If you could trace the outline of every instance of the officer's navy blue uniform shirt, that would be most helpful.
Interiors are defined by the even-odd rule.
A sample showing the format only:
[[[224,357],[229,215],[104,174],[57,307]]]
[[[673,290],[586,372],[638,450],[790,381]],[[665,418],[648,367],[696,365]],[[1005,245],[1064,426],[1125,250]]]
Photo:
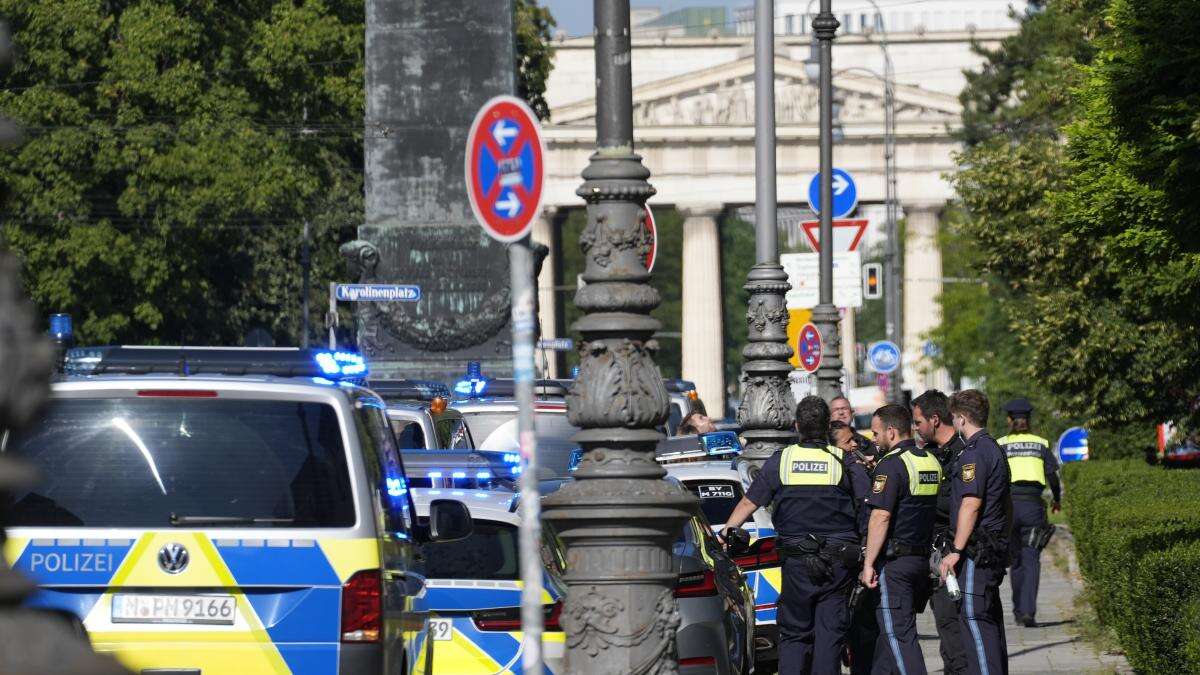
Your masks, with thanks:
[[[867,505],[873,509],[882,509],[892,514],[889,538],[912,547],[926,548],[931,545],[935,498],[916,498],[911,494],[909,471],[900,456],[901,452],[910,451],[924,454],[926,450],[918,450],[915,441],[905,440],[894,447],[876,466],[873,473],[872,489],[866,500]]]
[[[785,536],[802,536],[809,533],[838,540],[857,541],[862,535],[854,511],[864,509],[862,502],[869,489],[869,478],[865,468],[854,459],[853,453],[845,452],[842,459],[843,473],[842,479],[836,488],[839,498],[815,498],[797,504],[797,517],[790,517],[777,506],[772,518],[776,531]],[[746,492],[745,497],[759,507],[764,507],[779,500],[784,487],[781,482],[780,467],[783,449],[768,458]],[[801,442],[802,447],[828,447],[824,442]],[[838,502],[851,505],[852,513],[844,513]]]
[[[938,446],[936,442],[925,443],[924,449],[933,452],[941,464],[943,471],[942,481],[938,491],[935,521],[935,530],[946,531],[949,527],[949,519],[951,495],[952,470],[959,454],[965,445],[960,436],[956,434],[943,446]]]
[[[964,496],[980,497],[982,504],[976,527],[1006,536],[1008,503],[1010,499],[1010,474],[1005,453],[986,430],[980,430],[968,439],[952,469],[950,515],[950,531],[956,533],[959,511]]]

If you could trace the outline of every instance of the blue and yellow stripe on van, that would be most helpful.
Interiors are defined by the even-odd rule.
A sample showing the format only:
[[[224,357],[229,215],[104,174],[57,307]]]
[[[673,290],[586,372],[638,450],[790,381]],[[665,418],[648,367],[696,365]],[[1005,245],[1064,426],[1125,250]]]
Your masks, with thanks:
[[[198,531],[148,532],[136,538],[54,539],[11,538],[5,543],[5,552],[13,567],[37,581],[40,590],[31,600],[31,605],[73,613],[82,619],[96,650],[111,653],[134,672],[144,669],[190,667],[213,673],[336,673],[339,665],[341,586],[355,571],[380,567],[379,543],[373,539],[213,539]],[[226,593],[235,597],[236,609],[233,626],[113,623],[112,598],[117,591],[176,589]],[[168,543],[183,544],[191,554],[188,566],[177,574],[165,574],[157,564],[158,551]]]
[[[451,580],[429,579],[426,586],[426,593],[419,603],[431,612],[431,622],[449,621],[449,631],[430,630],[433,644],[432,675],[519,675],[522,671],[523,633],[519,631],[484,631],[477,627],[470,612],[481,610],[503,608],[520,608],[521,581],[489,580]],[[543,670],[546,675],[560,673],[565,649],[565,635],[561,632],[543,632]],[[556,583],[545,577],[542,598],[543,604],[553,604],[563,595]],[[423,651],[417,659],[425,662],[430,656]]]

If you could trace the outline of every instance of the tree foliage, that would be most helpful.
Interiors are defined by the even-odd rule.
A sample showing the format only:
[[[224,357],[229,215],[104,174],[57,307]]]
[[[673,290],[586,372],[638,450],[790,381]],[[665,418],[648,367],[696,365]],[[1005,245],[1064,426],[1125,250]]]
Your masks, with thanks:
[[[1194,233],[1200,200],[1194,190],[1200,159],[1196,152],[1200,114],[1200,50],[1174,38],[1200,26],[1200,2],[1101,0],[1051,0],[1024,18],[1020,32],[990,51],[962,94],[965,148],[954,179],[962,210],[948,229],[959,261],[983,276],[986,287],[949,287],[940,300],[948,321],[936,334],[945,347],[943,362],[958,376],[984,379],[990,392],[1026,393],[1064,420],[1082,421],[1102,430],[1135,432],[1138,444],[1149,439],[1153,422],[1196,417],[1195,401],[1200,393],[1200,363],[1195,336],[1200,318],[1193,307],[1200,296],[1200,265]]]
[[[557,25],[548,8],[538,7],[537,0],[515,0],[516,65],[518,96],[526,101],[541,120],[546,121],[550,120],[550,109],[544,98],[547,80],[553,67],[552,29]]]
[[[0,77],[0,111],[22,123],[27,140],[17,151],[0,155],[0,180],[5,192],[0,214],[0,242],[20,256],[29,291],[43,310],[75,314],[80,341],[238,343],[250,328],[265,327],[279,342],[296,344],[300,330],[300,252],[303,223],[310,221],[313,232],[312,326],[318,326],[326,298],[323,281],[341,277],[338,244],[353,237],[363,209],[364,6],[361,0],[123,0],[0,0],[0,13],[12,29],[16,65]],[[554,20],[532,0],[517,0],[518,80],[535,107],[540,106],[550,63],[545,43]]]

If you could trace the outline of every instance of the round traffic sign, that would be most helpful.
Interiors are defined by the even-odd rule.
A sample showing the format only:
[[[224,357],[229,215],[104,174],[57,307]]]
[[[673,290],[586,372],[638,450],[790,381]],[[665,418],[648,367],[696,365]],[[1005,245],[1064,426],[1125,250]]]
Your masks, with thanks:
[[[1061,434],[1056,444],[1058,452],[1058,456],[1061,463],[1067,463],[1089,459],[1088,432],[1084,427],[1071,427]]]
[[[868,349],[868,361],[874,371],[878,373],[888,374],[893,372],[900,366],[901,354],[899,347],[894,343],[887,341],[880,341],[870,345]]]
[[[647,254],[645,262],[645,266],[648,274],[652,272],[656,261],[657,253],[657,229],[653,214],[649,205],[644,205],[645,215],[643,220],[643,224],[651,237],[650,248]]]
[[[843,170],[834,168],[832,173],[833,191],[833,209],[832,218],[842,218],[854,211],[857,205],[857,187],[851,175]],[[808,188],[808,199],[811,211],[819,215],[821,211],[820,200],[820,179],[821,175],[819,172],[814,174],[810,180]]]
[[[802,327],[797,338],[797,352],[801,366],[809,373],[813,373],[819,368],[822,356],[823,346],[819,331],[813,323],[809,322]]]
[[[466,179],[469,202],[476,219],[489,235],[498,241],[509,242],[520,240],[528,234],[539,211],[543,193],[544,167],[544,150],[540,127],[535,115],[525,102],[514,96],[496,96],[482,106],[471,125],[466,144]]]

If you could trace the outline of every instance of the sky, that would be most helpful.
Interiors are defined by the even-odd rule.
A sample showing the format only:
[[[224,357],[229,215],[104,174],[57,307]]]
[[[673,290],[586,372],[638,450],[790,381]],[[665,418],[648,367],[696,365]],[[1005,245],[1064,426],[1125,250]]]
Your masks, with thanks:
[[[550,9],[558,24],[558,29],[566,32],[568,36],[589,35],[592,28],[592,14],[593,4],[592,0],[539,0],[539,4]],[[635,7],[654,7],[662,9],[664,13],[685,7],[706,6],[722,6],[734,8],[752,4],[752,0],[632,0],[631,5]]]

